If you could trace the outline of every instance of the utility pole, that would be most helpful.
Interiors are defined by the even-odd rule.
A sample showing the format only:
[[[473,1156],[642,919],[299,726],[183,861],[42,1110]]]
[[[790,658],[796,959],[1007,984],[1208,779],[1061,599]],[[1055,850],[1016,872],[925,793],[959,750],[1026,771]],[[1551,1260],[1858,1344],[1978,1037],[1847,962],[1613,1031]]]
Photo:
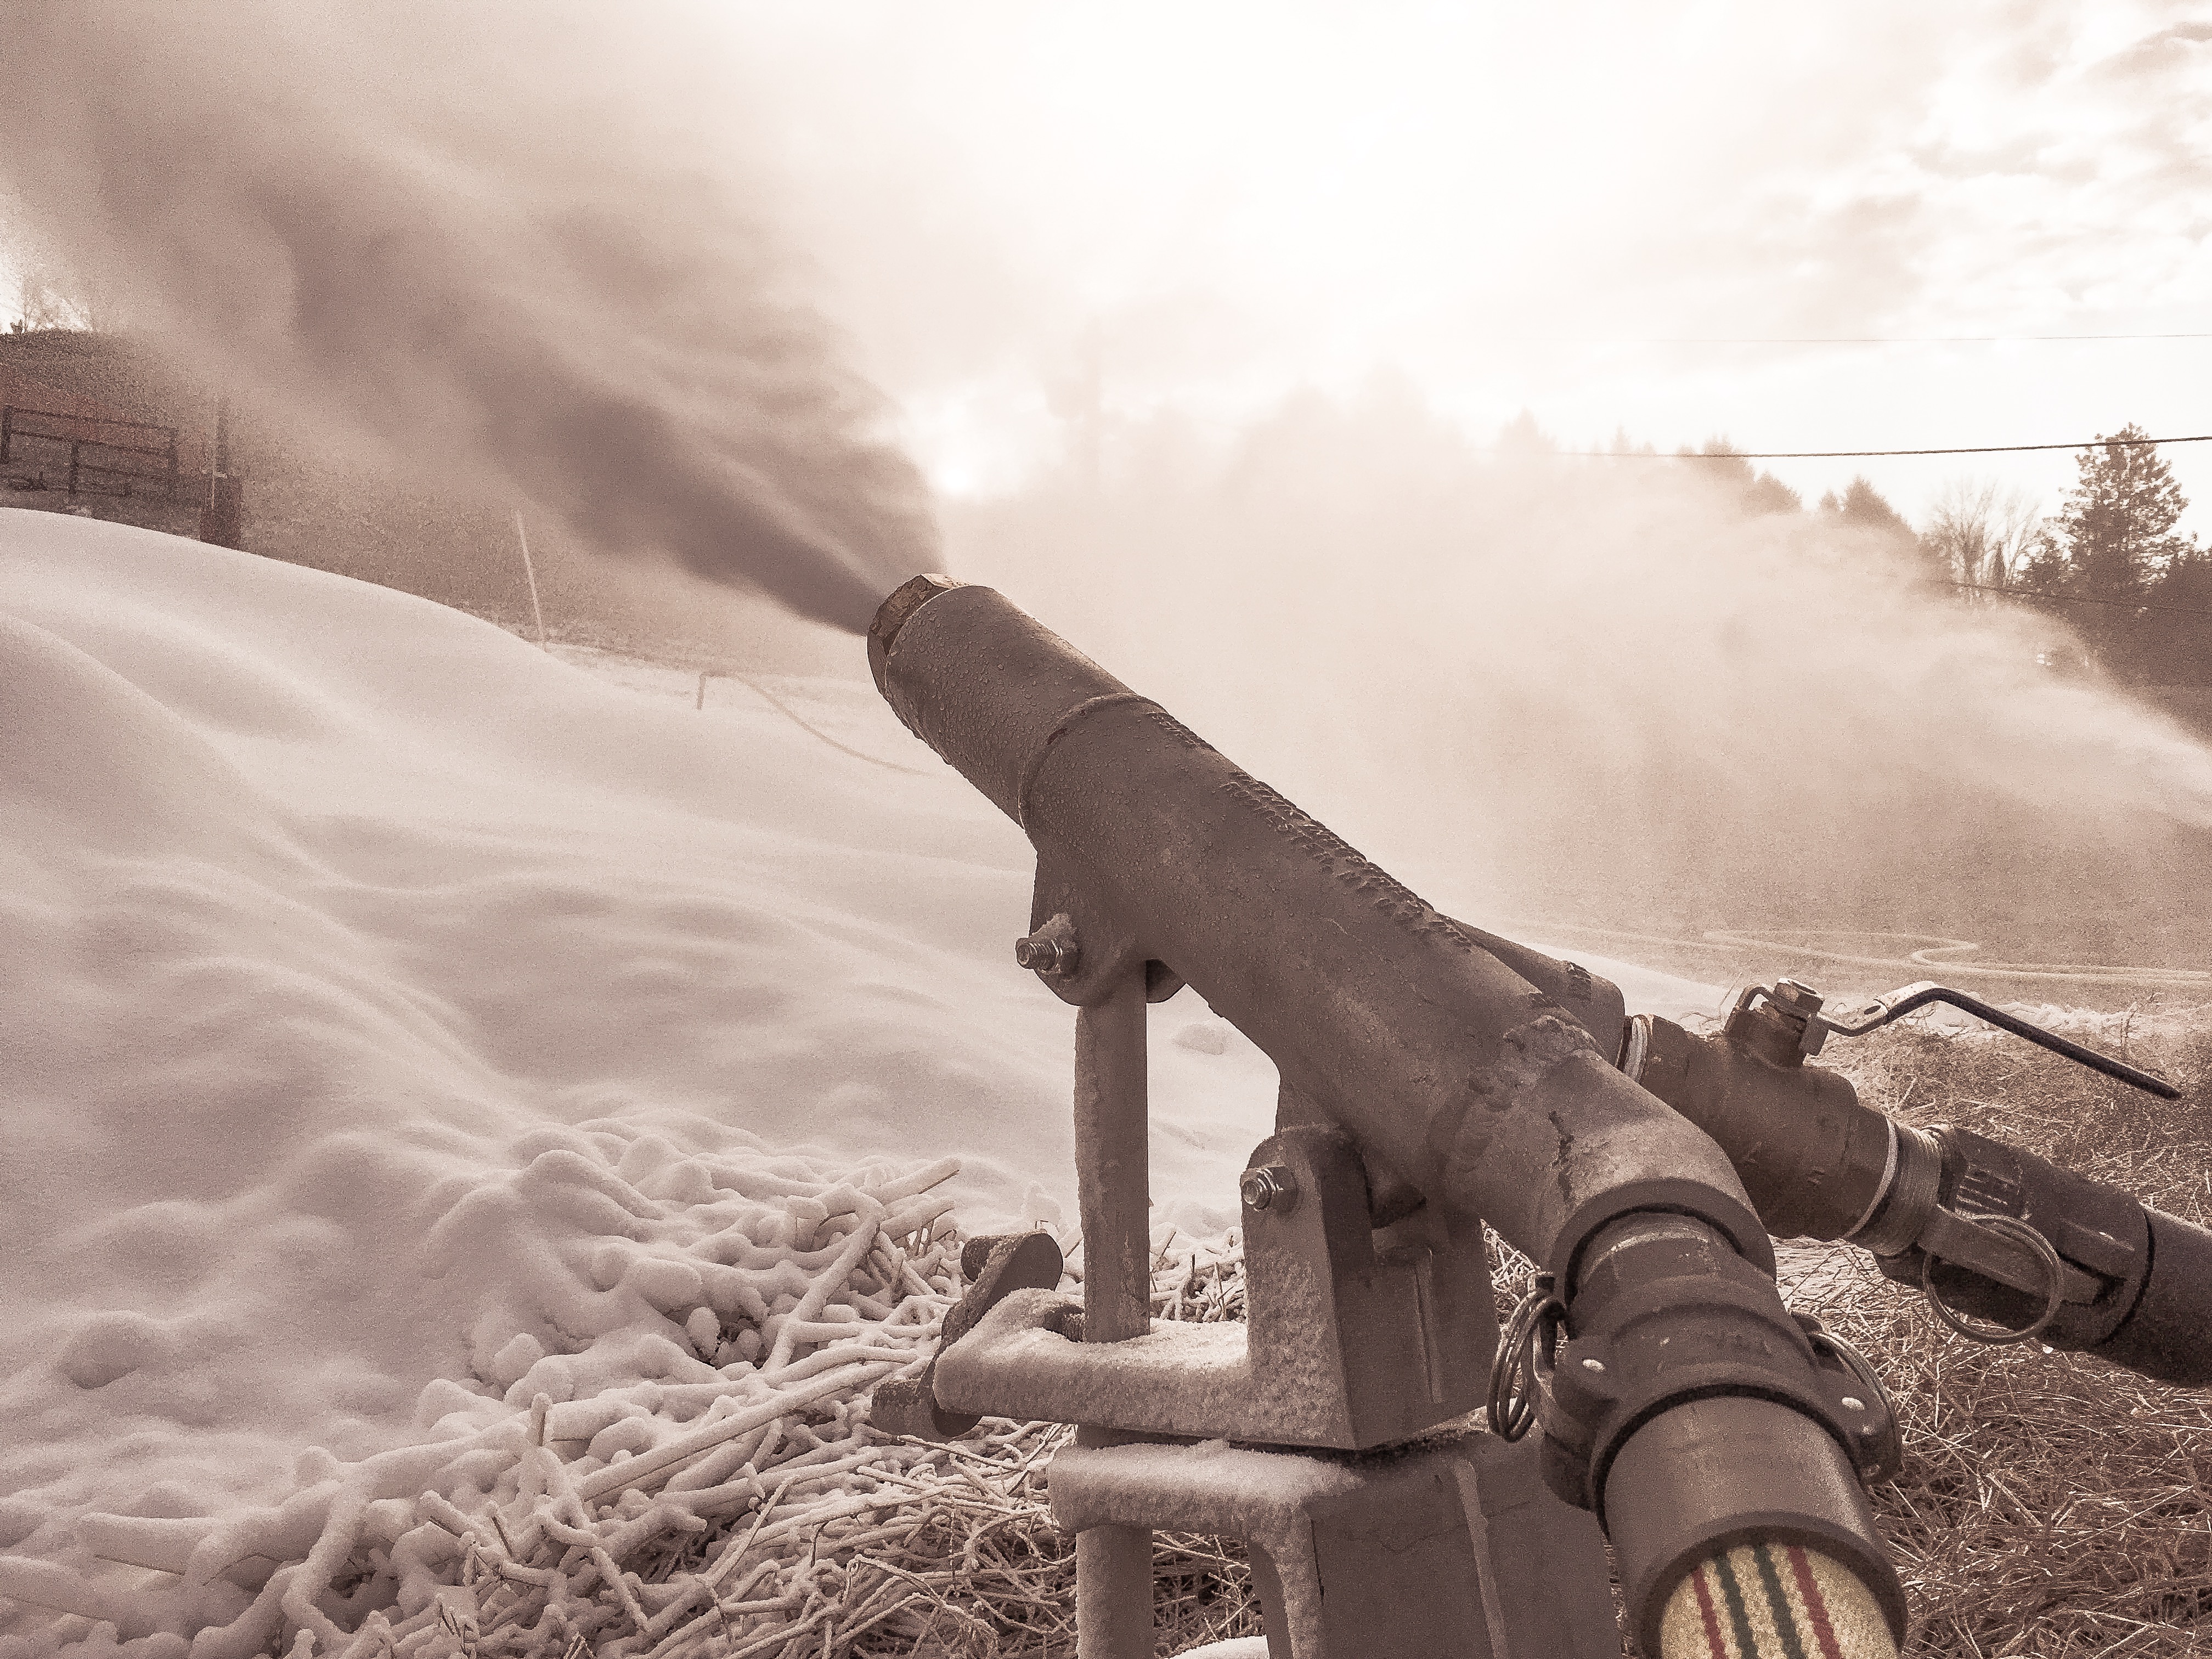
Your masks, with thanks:
[[[242,477],[232,471],[230,450],[231,404],[226,391],[217,392],[210,471],[209,499],[201,514],[199,538],[204,543],[242,550]]]
[[[526,579],[538,644],[543,650],[547,647],[547,638],[532,557],[527,538],[523,511],[518,507],[514,513],[514,524]],[[699,706],[702,709],[706,676],[703,672],[700,679]]]

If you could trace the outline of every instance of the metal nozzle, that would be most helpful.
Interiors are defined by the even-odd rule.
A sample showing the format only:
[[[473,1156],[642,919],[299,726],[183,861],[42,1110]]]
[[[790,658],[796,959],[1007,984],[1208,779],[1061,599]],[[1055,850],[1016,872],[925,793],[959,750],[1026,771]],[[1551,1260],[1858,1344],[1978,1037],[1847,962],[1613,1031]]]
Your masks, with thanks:
[[[886,664],[890,649],[906,621],[932,599],[964,584],[941,574],[927,573],[914,577],[892,592],[880,605],[867,631],[867,653],[872,677],[879,692],[887,694]]]

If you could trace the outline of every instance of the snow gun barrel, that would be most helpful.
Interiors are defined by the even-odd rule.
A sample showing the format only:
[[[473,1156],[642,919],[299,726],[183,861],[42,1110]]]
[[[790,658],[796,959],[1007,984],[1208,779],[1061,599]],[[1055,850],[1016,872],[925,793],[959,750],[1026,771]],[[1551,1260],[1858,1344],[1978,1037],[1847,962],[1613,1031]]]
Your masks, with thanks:
[[[1990,1344],[2029,1341],[2094,1353],[2153,1378],[2191,1386],[2212,1385],[2212,1233],[2010,1145],[1950,1125],[1925,1129],[1899,1122],[1860,1101],[1847,1079],[1807,1061],[1832,1036],[1861,1036],[1928,1002],[1948,1002],[2146,1091],[2173,1098],[2175,1087],[1957,991],[1923,982],[1839,1012],[1808,987],[1787,979],[1745,990],[1718,1032],[1698,1037],[1663,1019],[1641,1015],[1631,1023],[1620,1063],[1625,1072],[1727,1147],[1769,1231],[1776,1237],[1846,1240],[1872,1252],[1884,1274],[1923,1291],[1937,1316],[1960,1334]]]
[[[1658,1655],[1662,1613],[1699,1564],[1744,1542],[1806,1547],[1854,1579],[1871,1629],[1902,1639],[1904,1599],[1858,1481],[1879,1462],[1863,1401],[1778,1296],[1771,1240],[1729,1160],[1714,1140],[1616,1068],[1622,1002],[1601,979],[1457,924],[990,588],[924,575],[890,596],[869,632],[874,680],[902,721],[1025,830],[1039,858],[1032,920],[1017,956],[1063,1000],[1089,1012],[1139,982],[1157,1000],[1187,982],[1271,1057],[1281,1074],[1284,1121],[1329,1121],[1357,1145],[1376,1228],[1421,1210],[1463,1230],[1481,1218],[1546,1269],[1527,1328],[1567,1336],[1543,1389],[1543,1479],[1560,1496],[1595,1514],[1613,1547],[1632,1630]],[[1086,1212],[1087,1298],[1097,1296],[1098,1254]]]

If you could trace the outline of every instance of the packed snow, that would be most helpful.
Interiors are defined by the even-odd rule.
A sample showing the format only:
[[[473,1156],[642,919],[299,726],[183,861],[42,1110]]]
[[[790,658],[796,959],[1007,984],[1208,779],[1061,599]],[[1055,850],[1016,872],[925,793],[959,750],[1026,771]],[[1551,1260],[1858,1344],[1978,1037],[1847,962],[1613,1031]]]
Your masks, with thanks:
[[[78,1595],[130,1637],[203,1629],[204,1659],[252,1637],[252,1588],[210,1591],[216,1557],[249,1534],[313,1545],[337,1492],[396,1502],[481,1442],[515,1464],[528,1433],[568,1442],[588,1474],[661,1447],[836,1364],[866,1382],[920,1352],[953,1277],[930,1242],[953,1204],[969,1231],[1045,1224],[1074,1233],[1067,1084],[1073,1014],[1011,963],[1033,871],[1021,834],[897,725],[855,665],[853,678],[714,683],[702,710],[691,671],[634,662],[581,667],[473,617],[379,586],[127,527],[41,513],[0,512],[0,953],[9,1152],[1,1168],[0,1594],[25,1598],[0,1632],[49,1631]],[[1158,1222],[1201,1233],[1234,1220],[1236,1172],[1271,1123],[1273,1073],[1265,1057],[1188,992],[1154,1011],[1152,1179]],[[1653,1012],[1710,1011],[1714,990],[1583,957]],[[538,1395],[579,1420],[529,1424]],[[319,1492],[322,1520],[275,1522]],[[204,1601],[189,1609],[176,1586],[190,1564]]]

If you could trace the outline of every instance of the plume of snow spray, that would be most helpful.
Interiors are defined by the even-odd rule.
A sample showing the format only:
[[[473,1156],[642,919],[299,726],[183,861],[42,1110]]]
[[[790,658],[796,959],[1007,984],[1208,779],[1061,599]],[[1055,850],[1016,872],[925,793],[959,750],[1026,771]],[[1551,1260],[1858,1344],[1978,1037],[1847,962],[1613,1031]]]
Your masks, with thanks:
[[[2067,639],[2061,624],[2018,610],[1963,605],[1921,580],[1913,551],[1823,513],[1749,513],[1727,477],[1670,461],[1576,462],[1531,443],[1486,456],[1413,396],[1385,384],[1352,401],[1303,394],[1208,458],[1188,435],[1131,426],[1103,490],[1088,489],[1078,468],[998,501],[949,505],[945,528],[963,573],[996,584],[1434,900],[1482,925],[1598,949],[1584,934],[1546,934],[1553,921],[1698,939],[1705,929],[1936,933],[1982,943],[1982,959],[2203,965],[2212,893],[2197,873],[2212,854],[2212,748],[2106,681],[2052,672],[2038,658]],[[1904,945],[1862,939],[1818,941],[1843,955],[1901,956]],[[1949,960],[1905,966],[1892,982],[1950,972]],[[1857,969],[1819,960],[1801,967],[1832,984]],[[1724,973],[1723,954],[1701,948],[1687,965]],[[1792,960],[1765,947],[1748,953],[1768,973]]]
[[[8,0],[0,6],[0,165],[26,221],[137,319],[302,417],[379,443],[405,463],[538,505],[599,551],[658,554],[712,580],[763,592],[799,614],[857,631],[891,586],[936,562],[934,532],[920,474],[877,430],[884,411],[796,291],[794,264],[769,231],[765,190],[715,157],[712,137],[672,125],[705,100],[685,58],[696,31],[673,9],[653,15],[652,59],[636,15],[569,5],[289,3],[289,0]]]

